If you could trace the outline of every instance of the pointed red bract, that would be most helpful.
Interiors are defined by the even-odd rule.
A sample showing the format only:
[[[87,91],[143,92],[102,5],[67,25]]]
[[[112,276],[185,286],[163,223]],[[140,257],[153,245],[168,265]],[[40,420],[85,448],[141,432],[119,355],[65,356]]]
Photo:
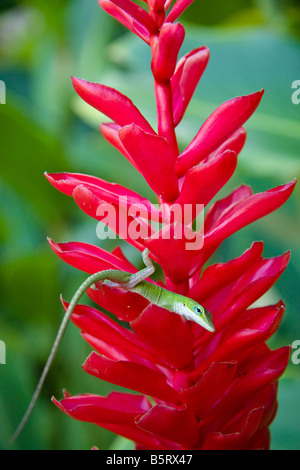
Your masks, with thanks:
[[[226,184],[233,174],[236,168],[237,162],[237,156],[235,152],[230,151],[226,151],[210,161],[210,162],[199,165],[188,171],[184,180],[180,194],[176,202],[184,207],[185,204],[191,204],[195,206],[200,203],[206,206],[220,190]]]
[[[89,244],[76,242],[60,243],[56,243],[49,239],[48,240],[51,247],[56,254],[64,261],[76,268],[90,274],[93,274],[100,271],[110,269],[117,269],[132,273],[136,272],[136,269],[127,260],[127,262],[108,252],[98,247]]]
[[[219,216],[218,224],[207,233],[205,237],[205,249],[211,248],[212,245],[217,245],[226,238],[247,225],[277,209],[287,201],[294,189],[296,182],[295,180],[292,182],[267,191],[263,193],[252,195],[226,208],[222,215]]]
[[[171,22],[175,21],[193,2],[195,0],[176,0],[176,1],[167,18],[166,21]]]
[[[204,161],[205,162],[213,160],[216,156],[221,154],[226,151],[232,151],[236,153],[238,155],[242,150],[245,144],[247,135],[246,130],[242,127],[239,129],[216,150],[209,155]]]
[[[174,74],[171,79],[172,92],[173,96],[173,113],[174,125],[177,126],[181,120],[184,114],[196,88],[196,87],[204,72],[208,63],[209,57],[209,50],[205,47],[196,49],[185,55],[178,63]]]
[[[73,84],[76,91],[81,98],[89,104],[121,126],[124,126],[128,124],[134,123],[139,126],[147,132],[154,132],[150,125],[140,112],[134,105],[130,99],[116,90],[110,87],[96,83],[91,83],[78,78],[72,78]]]
[[[151,29],[155,27],[153,23],[149,24],[149,18],[146,15],[138,14],[138,11],[131,11],[132,14],[119,7],[117,3],[110,0],[98,0],[99,4],[106,12],[112,16],[126,27],[131,31],[136,34],[141,38],[150,45],[151,35],[149,28]]]
[[[251,95],[235,98],[221,105],[205,122],[189,146],[182,153],[179,158],[176,167],[178,175],[181,176],[185,174],[188,169],[198,164],[212,152],[216,150],[221,145],[248,120],[257,108],[262,98],[263,92],[258,92]]]
[[[156,193],[160,197],[167,201],[173,201],[179,195],[178,181],[174,166],[174,157],[170,149],[168,142],[162,137],[144,132],[142,129],[134,124],[124,127],[119,132],[119,136],[122,143],[141,172],[150,186]]]
[[[184,39],[185,32],[183,26],[179,23],[175,24],[171,23],[165,23],[161,28],[158,40],[153,52],[153,56],[151,66],[153,75],[158,82],[165,82],[171,79],[175,71],[178,54]]]
[[[163,373],[140,364],[128,361],[113,361],[95,353],[92,353],[88,358],[83,366],[83,369],[90,374],[102,380],[128,388],[130,388],[138,392],[172,403],[176,404],[180,401],[177,394],[174,389],[169,386],[166,382],[166,378]],[[141,382],[140,377],[144,377]]]

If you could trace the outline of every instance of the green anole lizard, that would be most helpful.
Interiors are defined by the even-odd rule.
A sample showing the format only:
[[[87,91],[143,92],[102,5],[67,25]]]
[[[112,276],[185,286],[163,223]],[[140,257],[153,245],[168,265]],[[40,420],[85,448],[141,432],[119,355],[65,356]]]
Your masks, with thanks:
[[[166,309],[171,312],[181,315],[184,319],[193,321],[200,325],[210,332],[215,332],[211,315],[205,308],[195,301],[187,297],[177,294],[159,286],[144,280],[154,273],[155,268],[149,256],[149,251],[146,247],[142,254],[145,268],[133,274],[117,270],[105,270],[94,274],[87,278],[83,284],[77,290],[72,299],[64,316],[52,348],[39,381],[31,401],[23,418],[10,441],[13,442],[21,432],[31,414],[53,361],[55,355],[60,344],[72,314],[80,299],[88,288],[98,289],[96,283],[100,282],[111,287],[123,288],[123,290],[137,293],[147,299],[150,303]]]

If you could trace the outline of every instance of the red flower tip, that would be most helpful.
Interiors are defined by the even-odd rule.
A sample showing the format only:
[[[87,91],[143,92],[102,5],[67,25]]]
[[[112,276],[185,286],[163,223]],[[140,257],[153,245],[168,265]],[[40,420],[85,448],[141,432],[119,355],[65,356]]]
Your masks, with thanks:
[[[171,83],[173,100],[173,115],[174,125],[177,126],[181,120],[195,91],[196,87],[204,72],[208,63],[210,54],[209,49],[204,46],[194,50],[184,56],[178,63],[174,74],[171,79]]]
[[[57,189],[67,195],[71,196],[73,191],[74,185],[74,178],[76,174],[62,173],[47,173],[45,172],[44,174],[48,181]]]
[[[130,30],[136,34],[149,44],[150,44],[151,35],[157,34],[158,30],[157,24],[154,19],[141,7],[130,0],[98,0],[100,6],[108,13]]]
[[[154,77],[159,82],[168,82],[174,74],[178,54],[184,39],[185,33],[183,26],[179,23],[175,24],[169,23],[164,23],[160,31],[158,40],[153,52],[153,56],[151,66]]]
[[[136,268],[127,261],[125,257],[121,258],[112,253],[106,251],[99,247],[85,243],[76,242],[60,243],[56,243],[49,239],[50,246],[57,255],[64,261],[74,267],[90,274],[93,274],[100,271],[110,269],[117,269],[132,273],[136,272]]]
[[[176,20],[194,1],[195,0],[176,0],[176,1],[169,14],[166,19],[166,21],[172,22]]]
[[[44,175],[46,178],[50,183],[53,186],[57,189],[59,189],[59,183],[57,181],[58,177],[59,179],[63,173],[61,174],[49,173],[45,171],[44,174]]]
[[[67,311],[69,305],[70,304],[66,302],[63,298],[62,294],[60,294],[60,300],[62,304],[65,311]]]
[[[146,131],[154,133],[154,132],[150,125],[140,112],[134,105],[130,99],[118,91],[110,87],[96,83],[92,83],[82,79],[74,78],[73,76],[72,80],[74,88],[80,97],[90,105],[107,116],[120,126],[124,126],[133,123],[139,126]]]
[[[70,396],[70,395],[66,389],[63,389],[63,394],[64,398],[69,398]]]
[[[210,153],[214,151],[228,139],[248,120],[257,108],[262,98],[264,91],[260,91],[253,94],[235,98],[228,101],[217,108],[205,122],[189,146],[184,151],[179,158],[177,164],[176,168],[178,176],[183,176],[189,168],[196,165],[206,158]]]
[[[53,396],[52,395],[51,400],[60,410],[64,411],[64,409],[62,405],[60,405],[60,402]]]

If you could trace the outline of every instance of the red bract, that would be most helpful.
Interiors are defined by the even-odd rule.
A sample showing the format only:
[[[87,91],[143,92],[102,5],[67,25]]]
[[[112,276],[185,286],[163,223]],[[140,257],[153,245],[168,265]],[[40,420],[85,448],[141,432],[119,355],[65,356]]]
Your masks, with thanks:
[[[162,268],[167,288],[196,300],[211,312],[216,330],[213,334],[173,313],[153,305],[137,294],[102,285],[86,292],[95,303],[115,315],[115,320],[95,308],[82,305],[76,307],[72,320],[81,329],[83,337],[94,349],[82,368],[89,374],[138,393],[113,393],[106,397],[85,394],[53,401],[60,409],[75,419],[91,422],[133,440],[137,449],[268,449],[270,444],[269,426],[276,414],[278,380],[286,368],[289,358],[289,347],[271,351],[265,343],[278,328],[284,312],[283,301],[271,306],[252,308],[253,303],[269,290],[286,268],[290,253],[271,259],[263,259],[263,242],[256,242],[241,256],[225,263],[209,265],[208,261],[225,239],[249,224],[279,208],[291,195],[296,182],[291,182],[258,194],[253,194],[249,186],[240,186],[227,196],[209,205],[220,189],[224,187],[236,169],[238,156],[245,143],[246,132],[243,126],[259,105],[263,92],[234,98],[221,105],[208,117],[191,143],[180,154],[175,129],[182,118],[208,62],[209,52],[205,46],[195,49],[178,60],[179,51],[184,38],[184,27],[174,22],[193,0],[148,0],[148,12],[130,0],[98,0],[104,9],[150,45],[158,123],[156,132],[129,98],[109,87],[74,78],[73,83],[76,91],[86,102],[109,117],[113,122],[100,125],[102,135],[132,163],[157,195],[159,207],[127,188],[88,175],[64,173],[46,175],[51,184],[64,193],[72,197],[81,209],[96,220],[103,221],[140,251],[147,247],[152,257]],[[137,270],[117,247],[111,254],[95,246],[78,242],[60,244],[50,241],[51,247],[60,258],[74,267],[90,274],[107,269],[117,269],[133,273]],[[202,244],[193,244],[192,221],[207,207],[201,236]],[[109,205],[114,209],[117,219],[106,220],[100,209]],[[188,220],[178,218],[177,208],[185,209],[189,204],[192,208]],[[134,237],[129,229],[139,224],[138,236]],[[121,327],[117,320],[127,321],[131,328]],[[159,228],[153,228],[151,221],[162,224]]]

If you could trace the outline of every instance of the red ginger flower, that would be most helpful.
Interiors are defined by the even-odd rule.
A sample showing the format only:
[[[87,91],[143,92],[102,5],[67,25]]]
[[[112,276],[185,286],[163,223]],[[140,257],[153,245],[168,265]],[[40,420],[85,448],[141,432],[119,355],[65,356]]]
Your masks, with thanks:
[[[97,309],[82,305],[76,307],[72,320],[80,328],[85,339],[94,349],[83,366],[89,374],[139,393],[135,394],[115,392],[106,397],[85,394],[54,401],[60,409],[75,419],[94,423],[134,441],[138,449],[268,449],[270,443],[269,426],[276,414],[278,380],[286,368],[289,358],[289,347],[271,351],[265,343],[279,326],[284,310],[284,303],[258,308],[250,308],[277,280],[288,264],[289,253],[270,259],[263,259],[263,242],[256,242],[240,257],[223,264],[204,266],[225,239],[245,226],[279,208],[293,192],[295,181],[259,194],[253,194],[250,187],[242,186],[210,206],[205,217],[203,246],[187,249],[191,228],[183,233],[182,221],[177,221],[172,212],[176,204],[183,208],[190,203],[193,208],[192,220],[197,214],[197,203],[207,206],[234,173],[238,155],[247,139],[243,126],[259,104],[263,92],[235,98],[222,105],[207,119],[186,149],[179,155],[175,129],[182,118],[208,62],[209,52],[205,46],[177,59],[184,36],[183,26],[174,22],[193,0],[171,0],[148,0],[149,13],[130,0],[98,0],[102,7],[151,46],[158,121],[158,132],[154,130],[128,97],[109,87],[73,78],[73,83],[76,91],[86,102],[108,116],[113,122],[100,127],[103,136],[134,165],[157,195],[161,211],[148,200],[126,188],[91,176],[79,174],[46,174],[47,178],[57,189],[72,197],[81,209],[96,220],[105,220],[99,208],[110,203],[118,216],[118,222],[110,224],[118,235],[124,235],[124,228],[134,222],[144,224],[138,239],[125,234],[127,241],[142,251],[146,246],[164,271],[167,288],[197,300],[211,312],[216,330],[213,334],[164,309],[153,305],[137,294],[102,285],[98,290],[88,289],[88,295],[97,304],[130,324],[131,330],[124,328]],[[59,257],[76,268],[91,274],[106,269],[117,269],[133,273],[137,271],[118,247],[111,254],[98,247],[78,242],[58,244],[50,241],[52,248]],[[131,208],[142,204],[148,219],[165,223],[159,234],[142,218],[129,212]]]

